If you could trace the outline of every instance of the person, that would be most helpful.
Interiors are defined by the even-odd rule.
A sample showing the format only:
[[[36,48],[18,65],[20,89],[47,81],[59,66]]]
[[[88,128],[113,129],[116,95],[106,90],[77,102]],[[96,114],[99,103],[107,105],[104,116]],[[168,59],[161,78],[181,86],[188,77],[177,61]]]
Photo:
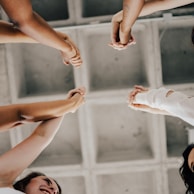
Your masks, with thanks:
[[[111,23],[112,23],[111,42],[109,45],[115,49],[119,50],[126,49],[129,45],[134,44],[135,44],[135,39],[132,35],[131,33],[133,25],[138,17],[139,16],[145,16],[154,13],[154,12],[166,10],[182,6],[193,3],[194,1],[194,0],[183,0],[185,1],[179,0],[153,0],[149,1],[139,0],[123,0],[123,10],[120,11],[113,15]],[[192,41],[194,45],[194,33],[192,30]]]
[[[32,10],[32,6],[30,0],[16,0],[14,1],[0,0],[0,4],[12,22],[12,24],[6,23],[1,22],[0,26],[0,30],[1,42],[4,37],[7,42],[7,37],[16,33],[15,37],[18,36],[19,31],[33,39],[37,42],[54,48],[60,51],[62,55],[63,61],[67,65],[71,63],[73,66],[78,67],[82,64],[82,61],[80,53],[75,44],[67,38],[69,36],[62,34],[58,33],[49,26],[45,20]],[[8,33],[6,38],[5,34],[6,36],[6,31]]]
[[[167,89],[162,87],[158,89],[149,89],[142,86],[135,85],[133,90],[129,93],[128,98],[128,106],[135,110],[139,110],[144,111],[149,113],[167,115],[177,117],[185,121],[194,126],[194,97],[188,96],[180,92],[171,89]],[[187,189],[185,194],[194,194],[194,144],[189,144],[182,154],[184,160],[182,165],[179,169],[179,172],[184,182]]]
[[[66,99],[52,101],[31,103],[27,104],[15,104],[3,106],[0,107],[0,131],[6,131],[11,128],[31,122],[40,122],[36,129],[32,132],[32,134],[16,146],[0,156],[0,193],[4,193],[15,194],[24,193],[28,194],[39,193],[60,194],[61,192],[60,186],[58,184],[55,180],[43,174],[44,173],[34,172],[28,175],[24,178],[16,182],[15,181],[16,179],[38,156],[49,144],[53,139],[59,128],[62,121],[64,115],[71,112],[75,112],[84,102],[85,88],[81,87],[70,91],[69,92]]]

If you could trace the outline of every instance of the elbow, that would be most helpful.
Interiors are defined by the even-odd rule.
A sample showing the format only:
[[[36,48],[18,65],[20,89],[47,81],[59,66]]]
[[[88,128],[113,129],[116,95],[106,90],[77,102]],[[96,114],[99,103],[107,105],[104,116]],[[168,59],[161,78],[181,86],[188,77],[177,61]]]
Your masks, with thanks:
[[[12,20],[14,24],[14,26],[20,29],[20,30],[25,29],[29,26],[32,21],[33,21],[34,17],[33,13],[29,13],[22,15],[22,14],[16,17],[12,18]]]

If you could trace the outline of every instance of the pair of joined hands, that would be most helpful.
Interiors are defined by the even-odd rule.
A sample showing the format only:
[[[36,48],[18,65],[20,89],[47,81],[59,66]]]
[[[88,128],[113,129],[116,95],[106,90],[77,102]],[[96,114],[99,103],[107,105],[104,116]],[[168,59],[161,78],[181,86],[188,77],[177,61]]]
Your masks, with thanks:
[[[136,98],[135,100],[137,94],[141,93],[145,93],[149,91],[149,89],[139,85],[135,85],[132,91],[129,92],[127,101],[128,105],[128,107],[129,107],[134,110],[137,110],[149,113],[156,114],[166,115],[170,115],[170,113],[162,109],[154,108],[145,104],[140,104],[136,102]],[[174,92],[171,90],[167,93],[167,97],[168,96],[172,93]]]
[[[135,110],[139,110],[151,113],[158,113],[159,110],[156,109],[143,104],[140,104],[134,103],[136,95],[139,93],[141,93],[149,91],[149,89],[142,86],[136,85],[135,85],[133,90],[128,94],[128,106],[133,109]],[[67,94],[67,99],[72,100],[74,103],[75,101],[73,108],[71,112],[75,112],[84,102],[85,101],[84,99],[86,92],[85,88],[84,87],[80,87],[69,91],[68,96]]]
[[[122,11],[117,13],[112,17],[112,28],[111,39],[111,43],[108,45],[117,50],[123,50],[127,48],[128,46],[136,44],[135,38],[132,36],[131,31],[132,30],[124,32],[123,33],[122,22]],[[69,47],[66,52],[61,52],[64,64],[68,65],[71,64],[76,67],[80,67],[83,61],[82,60],[79,49],[76,46],[70,38],[66,35],[60,32],[57,32],[57,34],[61,37],[62,37]]]
[[[62,58],[64,64],[67,65],[71,64],[76,67],[80,67],[80,66],[82,63],[83,62],[81,56],[79,49],[77,47],[71,39],[71,38],[64,33],[60,32],[57,32],[57,33],[59,36],[60,37],[64,40],[67,46],[66,50],[64,51],[66,52],[60,51]]]
[[[121,11],[117,13],[112,17],[112,22],[111,20],[112,26],[111,39],[111,43],[108,45],[117,50],[123,50],[127,48],[128,46],[136,44],[135,38],[133,37],[131,33],[131,29],[129,30],[124,30],[123,23],[122,24],[123,18],[123,12]]]

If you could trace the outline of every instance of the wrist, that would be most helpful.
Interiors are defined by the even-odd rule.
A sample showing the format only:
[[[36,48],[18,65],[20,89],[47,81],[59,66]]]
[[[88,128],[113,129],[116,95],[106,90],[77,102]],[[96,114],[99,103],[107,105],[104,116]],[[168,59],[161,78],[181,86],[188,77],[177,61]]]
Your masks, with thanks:
[[[122,21],[120,25],[120,31],[123,33],[128,33],[128,35],[131,31],[131,26],[124,23],[124,21]]]
[[[61,50],[69,59],[73,58],[76,54],[76,51],[68,42],[64,41],[64,45],[62,49]]]

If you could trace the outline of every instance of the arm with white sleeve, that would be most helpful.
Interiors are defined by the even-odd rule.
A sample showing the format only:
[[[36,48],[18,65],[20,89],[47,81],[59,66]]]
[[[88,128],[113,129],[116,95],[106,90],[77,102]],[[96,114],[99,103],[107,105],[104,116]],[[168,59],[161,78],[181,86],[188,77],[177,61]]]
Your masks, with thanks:
[[[151,90],[146,89],[142,90],[143,87],[139,86],[136,86],[134,90],[130,93],[129,98],[130,104],[129,106],[137,110],[140,109],[147,112],[160,114],[169,115],[173,116],[178,117],[194,126],[194,97],[190,97],[180,92],[174,91],[170,89],[163,88],[155,89],[149,89]],[[145,108],[150,108],[148,112]],[[156,110],[161,111],[159,112],[155,111],[155,113],[154,110]]]

